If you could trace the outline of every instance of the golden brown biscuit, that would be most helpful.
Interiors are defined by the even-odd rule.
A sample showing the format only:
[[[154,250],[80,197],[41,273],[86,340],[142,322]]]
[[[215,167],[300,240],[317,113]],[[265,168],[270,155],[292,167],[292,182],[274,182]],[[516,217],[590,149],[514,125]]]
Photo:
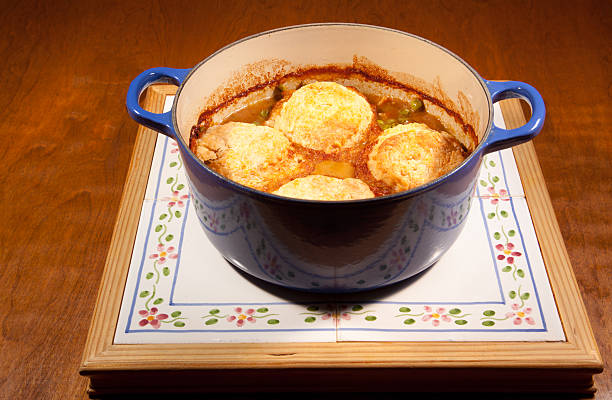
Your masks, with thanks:
[[[311,200],[349,200],[371,198],[375,196],[363,181],[353,178],[340,179],[321,175],[310,175],[305,177],[295,179],[285,184],[272,193],[279,195],[289,197]]]
[[[228,178],[241,184],[260,190],[269,190],[298,175],[305,166],[306,162],[302,157],[294,153],[290,142],[282,133],[270,127],[238,122],[230,122],[210,127],[197,141],[196,155],[213,169]]]
[[[365,97],[356,91],[334,82],[314,82],[297,89],[283,105],[278,116],[274,118],[274,127],[286,134],[291,141],[307,148],[324,151],[329,154],[357,145],[364,140],[365,135],[374,119],[374,112]]]
[[[459,142],[450,134],[430,129],[427,125],[419,123],[409,123],[386,129],[377,140],[369,155],[367,164],[370,171],[375,178],[387,184],[397,191],[409,190],[433,180],[445,174],[454,168],[464,160],[466,156]]]

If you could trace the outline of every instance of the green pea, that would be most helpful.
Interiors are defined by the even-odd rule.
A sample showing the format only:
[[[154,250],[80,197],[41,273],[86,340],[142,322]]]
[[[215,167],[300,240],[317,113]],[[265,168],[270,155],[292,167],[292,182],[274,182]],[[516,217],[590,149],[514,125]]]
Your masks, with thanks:
[[[417,98],[414,99],[410,101],[410,107],[413,112],[417,111],[423,107],[423,103],[421,99]]]
[[[261,110],[260,114],[261,118],[266,119],[268,117],[270,110],[268,109],[265,109]]]
[[[409,109],[401,109],[398,114],[399,114],[400,118],[404,118],[408,116],[411,112]]]

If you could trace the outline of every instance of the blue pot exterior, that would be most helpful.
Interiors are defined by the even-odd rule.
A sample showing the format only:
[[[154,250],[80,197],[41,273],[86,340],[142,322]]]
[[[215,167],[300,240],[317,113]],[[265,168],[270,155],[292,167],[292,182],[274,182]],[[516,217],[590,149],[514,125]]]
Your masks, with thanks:
[[[283,198],[259,192],[231,183],[203,168],[183,146],[181,150],[188,177],[193,204],[198,218],[211,243],[235,266],[252,275],[269,282],[295,289],[322,292],[349,292],[373,289],[401,281],[422,271],[437,261],[456,239],[463,227],[471,204],[481,157],[472,157],[461,169],[426,190],[389,199],[326,203]]]
[[[396,283],[419,273],[434,264],[450,247],[463,229],[471,204],[480,165],[485,154],[530,140],[542,130],[545,117],[545,105],[538,91],[526,83],[514,81],[500,82],[484,80],[465,62],[444,48],[430,42],[458,60],[479,80],[489,104],[489,123],[477,147],[463,163],[449,174],[411,191],[373,199],[336,202],[324,202],[285,198],[254,190],[231,181],[208,168],[189,150],[188,145],[176,131],[176,108],[183,86],[202,63],[192,69],[154,68],[143,72],[131,82],[126,101],[128,112],[137,122],[177,140],[182,157],[196,214],[210,241],[221,254],[234,265],[249,274],[272,283],[299,290],[336,293],[368,290]],[[492,105],[496,101],[512,97],[527,99],[532,108],[532,116],[525,126],[508,131],[492,125]],[[180,86],[171,111],[159,115],[145,111],[138,105],[138,98],[146,86],[160,80],[170,81]],[[425,41],[413,35],[396,31],[410,37]],[[312,24],[317,25],[359,25],[355,24]]]

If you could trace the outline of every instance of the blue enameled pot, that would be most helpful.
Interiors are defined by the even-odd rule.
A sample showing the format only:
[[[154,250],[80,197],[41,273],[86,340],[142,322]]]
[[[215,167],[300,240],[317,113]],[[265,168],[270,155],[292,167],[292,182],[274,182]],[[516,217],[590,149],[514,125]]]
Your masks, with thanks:
[[[545,106],[539,93],[530,85],[517,81],[497,82],[484,80],[465,62],[450,51],[425,39],[400,31],[368,25],[332,23],[294,26],[256,34],[228,45],[205,59],[192,69],[153,68],[142,73],[131,83],[127,96],[127,111],[137,122],[177,140],[188,179],[193,207],[210,241],[227,260],[247,273],[272,283],[301,290],[325,292],[359,291],[381,287],[406,279],[433,265],[454,242],[464,226],[469,210],[481,161],[485,154],[530,140],[541,131],[545,116]],[[434,181],[409,191],[372,199],[331,202],[290,199],[258,191],[233,182],[211,170],[189,150],[190,131],[202,110],[215,105],[224,98],[270,78],[305,66],[337,64],[352,65],[357,60],[365,60],[378,66],[396,80],[418,86],[420,90],[451,104],[474,129],[478,141],[469,157],[454,170]],[[493,102],[510,97],[524,98],[532,107],[532,116],[525,126],[510,131],[493,126]],[[171,111],[160,114],[145,111],[138,104],[139,95],[148,85],[161,81],[169,81],[179,86]]]

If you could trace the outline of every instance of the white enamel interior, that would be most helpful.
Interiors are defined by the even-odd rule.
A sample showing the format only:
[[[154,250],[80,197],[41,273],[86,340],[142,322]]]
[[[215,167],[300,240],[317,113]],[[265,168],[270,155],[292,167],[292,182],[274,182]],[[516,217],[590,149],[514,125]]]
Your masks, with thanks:
[[[247,73],[253,78],[252,70],[244,67],[266,60],[287,60],[293,69],[302,66],[337,64],[353,65],[354,56],[363,57],[384,69],[398,81],[408,84],[405,73],[427,83],[434,88],[420,88],[439,99],[439,93],[430,93],[437,87],[456,105],[468,102],[473,112],[470,117],[464,116],[473,126],[480,143],[489,125],[492,105],[482,82],[470,68],[454,55],[426,40],[397,31],[371,26],[347,24],[316,24],[281,29],[253,36],[229,45],[206,59],[195,68],[183,84],[175,103],[175,125],[180,136],[188,143],[190,131],[202,110],[211,106],[211,99],[227,82],[235,82],[236,74]],[[261,70],[261,83],[266,82],[266,74],[273,74],[279,66],[271,63],[268,71]],[[460,107],[454,109],[461,112]]]

